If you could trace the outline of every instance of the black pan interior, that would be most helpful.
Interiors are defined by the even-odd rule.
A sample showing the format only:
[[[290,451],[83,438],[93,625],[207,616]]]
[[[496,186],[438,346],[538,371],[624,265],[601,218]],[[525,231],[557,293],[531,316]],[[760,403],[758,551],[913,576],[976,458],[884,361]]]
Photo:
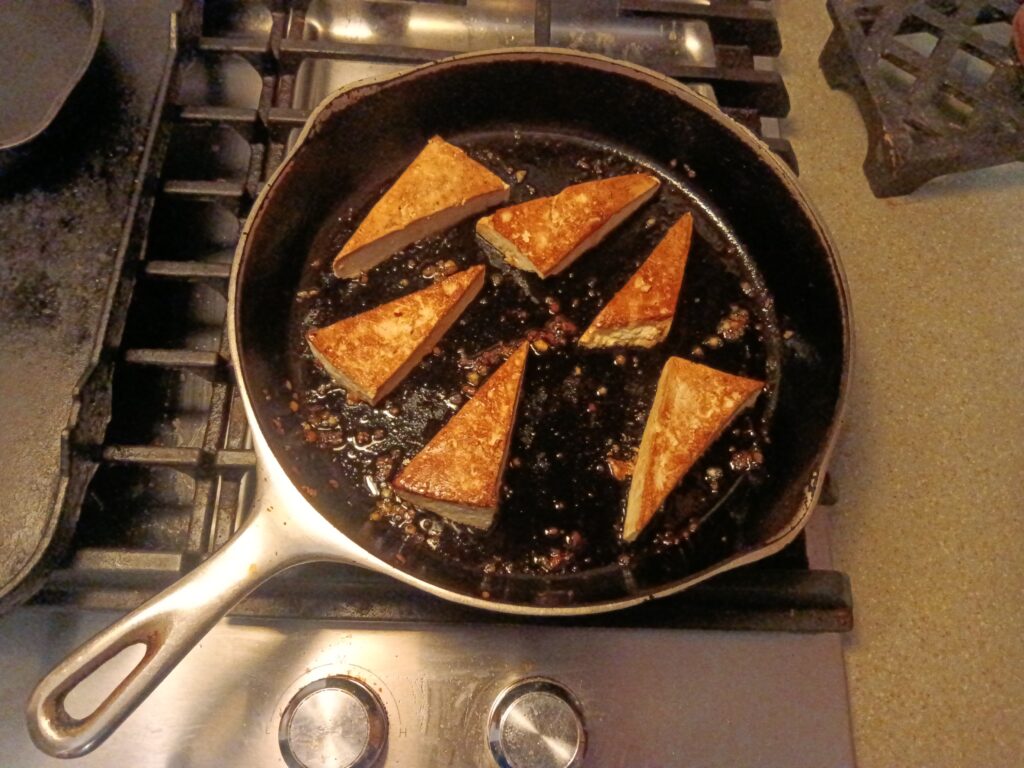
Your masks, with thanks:
[[[704,111],[631,74],[541,58],[499,58],[443,64],[382,86],[350,91],[325,113],[270,192],[250,234],[240,275],[238,313],[242,369],[263,431],[286,471],[325,517],[375,555],[425,580],[463,594],[537,605],[588,604],[655,592],[760,545],[788,523],[800,506],[833,422],[845,359],[842,300],[828,248],[800,203],[757,154]],[[554,193],[569,183],[638,170],[654,171],[664,182],[657,198],[565,274],[543,281],[505,267],[485,253],[473,239],[472,222],[412,246],[357,281],[339,281],[330,275],[330,259],[373,203],[432,134],[446,136],[513,184],[513,200]],[[501,512],[493,530],[482,534],[402,506],[387,498],[386,480],[429,439],[471,391],[472,371],[484,378],[499,363],[503,347],[529,335],[550,344],[547,352],[531,356]],[[639,439],[661,365],[670,353],[770,382],[767,393],[694,468],[644,535],[633,546],[620,543],[619,528],[627,484],[610,476],[606,455],[629,456]],[[447,269],[488,262],[488,287],[437,349],[380,407],[350,404],[305,352],[304,331],[423,287]],[[686,210],[695,216],[696,232],[677,318],[668,341],[651,351],[580,352],[571,341],[649,252],[670,224]],[[724,327],[745,317],[748,330],[735,340]]]

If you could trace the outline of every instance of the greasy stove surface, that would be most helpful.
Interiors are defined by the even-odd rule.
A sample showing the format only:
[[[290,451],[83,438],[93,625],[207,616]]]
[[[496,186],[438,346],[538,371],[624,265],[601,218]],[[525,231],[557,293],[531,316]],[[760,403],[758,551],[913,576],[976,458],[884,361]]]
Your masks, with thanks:
[[[0,605],[8,588],[18,582],[30,590],[39,584],[34,578],[23,584],[24,569],[32,564],[41,540],[49,539],[48,528],[58,525],[55,502],[62,491],[60,437],[72,408],[71,392],[86,367],[103,310],[103,302],[146,132],[146,123],[166,53],[167,15],[176,4],[165,0],[133,11],[127,19],[128,3],[110,0],[104,38],[91,68],[49,130],[0,173],[0,369],[0,485],[4,490],[0,511]],[[58,536],[70,533],[75,521],[62,520]]]

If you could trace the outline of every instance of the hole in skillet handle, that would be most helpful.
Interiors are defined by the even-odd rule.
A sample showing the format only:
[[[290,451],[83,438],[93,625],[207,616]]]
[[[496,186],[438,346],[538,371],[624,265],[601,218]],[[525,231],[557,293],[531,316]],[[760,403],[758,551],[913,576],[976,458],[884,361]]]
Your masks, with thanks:
[[[81,680],[65,694],[63,702],[64,709],[73,721],[82,722],[100,708],[123,681],[127,679],[143,660],[147,651],[147,646],[141,642],[136,642],[122,649],[110,658],[100,664],[96,669]]]

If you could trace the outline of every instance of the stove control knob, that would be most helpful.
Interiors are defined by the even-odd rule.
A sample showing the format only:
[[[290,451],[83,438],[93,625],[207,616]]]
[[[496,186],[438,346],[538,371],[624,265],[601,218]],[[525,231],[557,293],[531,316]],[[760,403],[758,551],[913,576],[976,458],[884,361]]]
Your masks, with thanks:
[[[285,709],[279,729],[279,744],[286,763],[292,768],[369,768],[375,765],[385,745],[388,726],[386,712],[379,698],[362,682],[347,676],[323,678],[308,685],[297,692]]]
[[[487,734],[490,750],[500,768],[574,768],[581,765],[586,747],[586,730],[579,705],[570,692],[554,681],[542,678],[532,678],[517,682],[502,692],[493,705],[489,716]]]

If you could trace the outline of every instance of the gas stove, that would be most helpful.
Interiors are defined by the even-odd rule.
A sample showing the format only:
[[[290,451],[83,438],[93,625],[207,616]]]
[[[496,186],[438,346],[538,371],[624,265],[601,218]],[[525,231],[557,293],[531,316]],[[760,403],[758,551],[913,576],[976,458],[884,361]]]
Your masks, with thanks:
[[[625,58],[676,76],[756,132],[795,168],[796,158],[778,128],[789,107],[784,83],[773,63],[782,46],[770,7],[762,2],[641,0],[466,0],[446,2],[315,0],[310,3],[268,2],[187,3],[171,20],[170,42],[132,198],[90,369],[76,392],[53,515],[74,533],[54,542],[47,562],[57,562],[17,624],[0,623],[0,645],[25,651],[0,658],[0,676],[16,695],[6,697],[0,731],[23,767],[52,763],[29,744],[19,709],[25,694],[44,673],[83,640],[184,573],[222,545],[246,516],[255,462],[240,400],[234,387],[224,327],[225,291],[234,245],[249,206],[317,102],[341,85],[459,52],[514,45],[556,45]],[[826,517],[819,513],[804,535],[778,555],[669,599],[568,623],[514,618],[451,605],[355,567],[311,566],[294,569],[257,590],[212,631],[106,745],[79,762],[84,765],[496,765],[521,766],[620,765],[853,766],[841,636],[853,623],[848,581],[830,567]],[[88,710],[131,664],[127,651],[74,692],[68,708]]]

